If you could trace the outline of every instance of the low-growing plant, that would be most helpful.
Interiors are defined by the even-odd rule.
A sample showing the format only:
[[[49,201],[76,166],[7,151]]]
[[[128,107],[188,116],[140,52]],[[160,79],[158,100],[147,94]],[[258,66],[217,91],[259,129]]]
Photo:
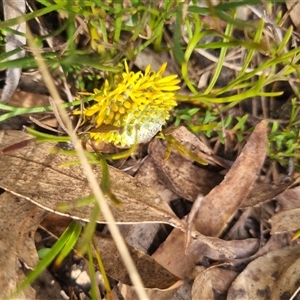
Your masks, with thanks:
[[[253,21],[242,21],[237,18],[237,8],[246,5],[251,5],[253,1],[240,1],[215,4],[208,0],[205,7],[198,6],[198,1],[153,1],[149,4],[143,0],[121,1],[90,1],[38,0],[39,8],[23,16],[27,21],[53,13],[59,13],[64,21],[62,27],[35,38],[42,51],[41,55],[46,65],[55,72],[60,66],[68,83],[73,84],[74,102],[63,104],[71,112],[82,116],[81,124],[93,142],[105,141],[124,146],[131,146],[148,140],[160,130],[165,121],[176,126],[185,125],[196,134],[202,133],[209,139],[217,137],[220,143],[226,144],[224,133],[228,133],[235,138],[236,143],[244,143],[253,129],[253,124],[249,122],[250,112],[244,112],[238,116],[231,114],[231,108],[240,109],[242,104],[250,100],[273,99],[282,95],[284,91],[276,87],[279,82],[285,82],[293,93],[288,118],[283,120],[273,120],[270,111],[263,116],[263,110],[254,115],[257,119],[268,118],[270,129],[268,144],[268,157],[285,167],[293,159],[296,170],[300,170],[299,159],[299,93],[299,69],[300,47],[290,48],[294,32],[292,27],[287,29],[281,28],[280,24],[284,16],[279,12],[273,22],[262,16]],[[158,72],[153,71],[150,66],[143,71],[134,72],[129,67],[129,63],[147,47],[159,53],[169,52],[180,74],[163,76],[167,64],[162,64]],[[37,277],[41,269],[45,268],[59,252],[63,250],[63,258],[75,244],[71,237],[78,237],[82,228],[72,223],[63,236],[64,240],[58,241],[52,252],[47,252],[43,259],[48,262],[38,266],[34,274],[20,286],[23,287]],[[194,78],[190,71],[194,55],[199,55],[204,53],[215,63],[214,70],[205,87],[200,90],[197,86],[199,78]],[[36,58],[29,50],[25,58],[14,60],[6,60],[12,53],[0,54],[0,69],[21,67],[25,69],[38,67]],[[19,115],[53,111],[53,106],[26,108],[14,107],[0,103],[0,109],[6,112],[0,116],[0,122]],[[86,244],[81,247],[82,253],[87,253],[91,260],[90,242],[95,225],[95,218],[86,231]],[[49,39],[59,38],[65,38],[63,46],[46,51],[42,45]],[[222,85],[219,81],[225,67],[235,69],[235,76]],[[9,27],[23,20],[17,18],[0,22],[0,29],[10,33]],[[234,52],[239,53],[241,48],[245,52],[235,61],[228,61],[228,55]],[[167,140],[182,154],[192,156],[186,150],[171,140]],[[107,195],[113,198],[106,182],[101,185]],[[81,45],[78,41],[80,35],[89,41]],[[213,49],[219,55],[215,56],[208,51]],[[274,35],[279,30],[283,37]],[[243,32],[244,39],[236,37]],[[208,43],[204,43],[208,37],[213,39]],[[104,178],[109,181],[109,175],[105,174]],[[177,92],[179,85],[180,78],[181,91]],[[93,298],[98,297],[93,289]],[[38,139],[49,139],[42,135]],[[271,8],[276,4],[270,1]],[[206,18],[212,21],[207,23]]]

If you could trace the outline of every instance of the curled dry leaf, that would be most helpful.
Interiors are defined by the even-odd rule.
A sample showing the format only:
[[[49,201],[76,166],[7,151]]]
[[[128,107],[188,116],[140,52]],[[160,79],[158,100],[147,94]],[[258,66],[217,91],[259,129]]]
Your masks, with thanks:
[[[278,249],[258,258],[250,263],[245,269],[235,280],[232,284],[228,292],[227,297],[228,300],[241,299],[290,299],[290,298],[299,286],[300,267],[299,265],[300,261],[299,257],[300,253],[300,245],[290,246],[283,249]]]
[[[233,280],[237,277],[238,273],[232,270],[228,270],[223,268],[214,268],[210,268],[205,270],[198,275],[195,280],[193,284],[192,291],[192,300],[205,299],[220,299],[224,297],[227,293],[227,291],[231,284]]]
[[[178,281],[167,289],[162,290],[158,289],[147,289],[146,287],[146,293],[149,299],[162,300],[170,299],[174,299],[173,297],[181,286],[182,285],[182,281]],[[136,288],[132,286],[130,286],[123,284],[119,284],[119,289],[121,293],[124,297],[126,299],[136,300],[140,299],[137,294],[136,292]],[[181,299],[183,298],[178,298]]]
[[[129,251],[132,258],[136,266],[144,284],[145,288],[167,289],[176,283],[180,279],[161,266],[155,262],[153,258],[141,251],[130,246],[128,246]],[[132,285],[127,271],[124,265],[121,257],[116,247],[115,243],[111,237],[100,235],[102,234],[96,234],[95,239],[96,244],[100,252],[106,272],[112,277],[118,280],[127,285]]]
[[[248,257],[237,259],[235,259],[231,261],[230,262],[233,267],[234,268],[238,268],[246,265],[253,260],[265,255],[270,252],[276,250],[284,248],[290,245],[291,244],[291,240],[290,235],[289,235],[285,233],[284,234],[280,234],[272,235],[271,236],[266,243],[266,244],[261,247],[255,254]]]
[[[76,160],[76,156],[72,156],[59,154],[53,143],[39,143],[41,144],[30,143],[25,147],[14,151],[4,155],[0,153],[0,187],[14,194],[24,198],[42,207],[47,210],[71,217],[75,219],[88,220],[95,203],[93,203],[80,207],[76,207],[76,200],[91,195],[91,190],[80,165],[76,165],[64,167],[62,165]],[[158,195],[153,189],[145,186],[130,176],[112,167],[109,167],[110,176],[112,185],[111,190],[121,202],[121,206],[117,206],[107,200],[117,223],[166,223],[181,227],[182,223],[176,216],[165,202]],[[13,131],[0,132],[0,140],[2,149],[8,146],[30,138],[30,135],[23,132]],[[100,164],[93,168],[100,185],[102,175]],[[66,211],[58,211],[58,205],[61,204],[71,205],[72,207]],[[104,218],[101,214],[98,219],[98,223],[106,223]]]
[[[251,191],[254,184],[258,177],[260,170],[265,159],[267,146],[267,129],[265,121],[261,121],[256,127],[242,151],[225,177],[223,181],[210,192],[202,201],[201,207],[195,221],[195,229],[204,234],[210,236],[219,236],[226,227],[243,201]]]
[[[300,187],[296,187],[286,191],[276,197],[277,202],[280,209],[277,213],[272,216],[271,221],[272,228],[271,229],[271,233],[274,234],[287,231],[294,231],[300,229],[300,218],[299,220],[300,208],[299,198],[300,192]]]
[[[193,165],[193,161],[187,159],[175,153],[171,153],[167,160],[164,159],[166,148],[161,140],[155,139],[150,144],[148,149],[149,153],[149,160],[154,164],[156,173],[160,182],[164,184],[167,188],[183,198],[193,202],[199,194],[206,195],[213,188],[223,180],[223,176],[220,175]]]
[[[252,239],[239,240],[235,240],[227,241],[215,238],[215,241],[219,246],[229,250],[233,254],[235,259],[241,258],[248,257],[256,253],[259,248],[260,244],[259,240],[254,238]],[[190,253],[195,255],[200,254],[209,258],[217,260],[223,260],[227,258],[224,254],[211,247],[204,243],[200,240],[194,239],[187,249],[189,254]]]
[[[25,278],[19,259],[23,262],[27,268],[34,268],[38,261],[38,258],[34,242],[34,233],[40,222],[48,212],[29,202],[10,193],[5,192],[0,195],[0,221],[1,225],[0,238],[0,294],[1,299],[5,298],[16,289],[17,284]],[[35,291],[29,287],[20,293],[17,297],[24,299],[34,299]]]

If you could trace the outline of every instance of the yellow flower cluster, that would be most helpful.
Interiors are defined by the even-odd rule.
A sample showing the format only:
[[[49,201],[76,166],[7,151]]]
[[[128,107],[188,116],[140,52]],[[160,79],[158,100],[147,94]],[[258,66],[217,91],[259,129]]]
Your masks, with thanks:
[[[131,73],[125,60],[125,71],[113,87],[110,87],[108,81],[105,81],[102,91],[94,90],[95,98],[96,103],[90,107],[85,109],[83,113],[86,120],[90,122],[94,128],[89,132],[89,137],[94,140],[96,144],[101,141],[122,146],[130,146],[136,143],[141,143],[146,142],[152,138],[161,129],[165,122],[169,117],[169,112],[176,104],[174,91],[179,89],[178,85],[180,81],[175,74],[163,77],[167,64],[163,64],[158,72],[152,71],[149,64],[144,72]]]

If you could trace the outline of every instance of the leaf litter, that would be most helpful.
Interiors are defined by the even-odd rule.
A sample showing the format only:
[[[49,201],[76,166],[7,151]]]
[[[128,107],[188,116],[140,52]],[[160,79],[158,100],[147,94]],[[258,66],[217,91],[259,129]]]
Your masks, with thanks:
[[[0,239],[0,270],[0,283],[1,297],[7,297],[15,290],[17,286],[25,277],[24,271],[22,265],[24,265],[28,269],[33,269],[38,261],[38,258],[34,241],[34,234],[41,221],[47,212],[21,197],[19,197],[7,192],[5,192],[0,195],[0,220],[1,224]],[[35,298],[35,292],[30,286],[19,294],[19,298],[30,299]]]
[[[129,246],[129,250],[144,283],[146,288],[166,289],[175,284],[179,279],[167,270],[155,262],[156,261],[144,252],[134,247]],[[107,234],[97,232],[94,237],[95,243],[100,252],[101,256],[106,272],[113,278],[127,285],[131,285],[128,273],[124,266],[120,255],[111,236]],[[60,236],[71,221],[71,219],[53,213],[48,215],[41,223],[41,227],[57,237]]]
[[[260,269],[253,271],[259,279],[268,271],[266,255],[281,255],[281,251],[297,251],[296,246],[288,246],[291,240],[285,233],[297,229],[297,225],[273,232],[277,222],[275,217],[290,210],[297,210],[297,188],[287,190],[276,198],[276,194],[289,187],[292,182],[282,184],[275,192],[267,193],[259,201],[253,192],[266,152],[266,124],[262,121],[256,128],[243,150],[222,181],[222,176],[194,165],[190,160],[173,151],[168,161],[163,161],[166,148],[161,141],[155,140],[149,144],[149,155],[139,170],[135,179],[113,168],[109,168],[113,184],[113,191],[122,202],[123,208],[112,206],[117,222],[123,223],[123,235],[128,244],[133,244],[137,250],[132,249],[136,263],[140,268],[143,280],[149,288],[148,293],[151,299],[162,299],[176,297],[176,292],[182,284],[186,278],[195,279],[192,286],[191,297],[196,300],[200,291],[202,296],[223,295],[229,290],[228,299],[239,299],[253,295],[253,291],[241,286],[239,276],[246,276],[251,263],[261,258],[259,262]],[[69,157],[63,157],[54,150],[54,144],[44,143],[38,145],[33,144],[4,155],[0,155],[0,186],[8,191],[1,195],[10,195],[19,199],[34,208],[36,203],[42,208],[58,213],[60,218],[70,217],[80,220],[88,220],[92,208],[91,204],[77,210],[75,206],[67,211],[58,211],[58,203],[74,203],[78,198],[89,195],[89,189],[79,166],[61,168],[62,163],[73,159]],[[122,291],[126,290],[127,295],[134,295],[124,268],[117,256],[110,254],[117,252],[110,237],[100,237],[96,238],[104,252],[108,274],[120,282]],[[200,207],[193,211],[194,219],[189,225],[184,217],[181,221],[168,206],[178,197],[193,201],[202,193],[203,197]],[[159,227],[165,226],[157,223],[169,224],[176,227],[157,248],[152,255],[152,262],[146,252]],[[1,133],[1,148],[28,139],[28,135],[22,132],[8,131]],[[256,289],[256,296],[283,293],[292,293],[292,286],[281,283],[281,289],[269,289],[265,286]],[[254,223],[246,223],[251,219],[271,229],[269,221],[272,216],[272,236],[268,239],[257,234]],[[288,271],[296,269],[295,260],[291,259],[278,278],[280,283]],[[150,241],[143,246],[139,245],[139,241],[150,229],[154,228]],[[218,263],[213,268],[197,270],[196,264],[200,262],[208,266],[212,260]],[[186,245],[186,225],[191,227],[191,243]],[[200,232],[210,237],[208,240],[196,239]],[[240,274],[234,269],[250,263]],[[259,203],[254,207],[242,204],[245,202]],[[22,259],[22,254],[17,252],[13,259]],[[268,213],[262,218],[263,210]],[[105,222],[100,216],[98,222]],[[19,279],[14,275],[15,284]],[[236,294],[236,286],[241,288]],[[224,276],[223,282],[217,279]],[[100,177],[98,169],[94,171]],[[209,189],[205,183],[211,184]],[[236,218],[234,225],[230,223]],[[36,228],[41,220],[37,220]],[[106,248],[102,245],[107,241]],[[225,255],[229,252],[234,256]],[[286,235],[280,235],[283,230]],[[158,273],[152,273],[156,268]],[[184,253],[187,247],[188,254]],[[137,192],[142,188],[142,193]],[[143,271],[148,270],[144,275]]]
[[[88,183],[83,174],[82,168],[78,165],[62,167],[63,164],[74,161],[76,158],[73,156],[58,155],[54,143],[45,143],[37,144],[33,143],[25,147],[17,150],[11,153],[0,156],[0,186],[5,189],[49,210],[55,212],[78,219],[87,221],[95,203],[93,203],[80,207],[76,207],[76,200],[90,196],[91,192]],[[111,167],[110,174],[112,185],[112,191],[122,203],[118,208],[111,202],[111,208],[117,223],[137,223],[142,222],[175,223],[179,227],[181,222],[164,201],[150,188],[144,186],[133,178],[118,170]],[[0,139],[3,148],[20,141],[28,139],[28,134],[16,131],[10,131],[6,132],[2,132]],[[67,212],[59,211],[59,205],[69,204],[71,207]],[[101,169],[100,164],[94,168],[100,183]],[[104,218],[99,216],[98,222],[105,222]],[[60,195],[64,195],[63,199]]]

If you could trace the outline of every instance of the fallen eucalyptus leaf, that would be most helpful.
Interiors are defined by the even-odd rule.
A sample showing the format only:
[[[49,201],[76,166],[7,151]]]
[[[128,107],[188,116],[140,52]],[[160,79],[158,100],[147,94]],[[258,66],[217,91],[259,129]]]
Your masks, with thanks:
[[[288,181],[289,182],[283,182],[275,185],[267,184],[256,184],[253,188],[252,190],[245,199],[242,204],[241,207],[249,207],[254,206],[262,202],[272,199],[280,194],[286,190],[295,183],[295,180],[291,178],[287,177]]]
[[[128,249],[142,279],[146,288],[166,289],[178,282],[179,278],[172,274],[156,262],[153,258],[141,251],[133,247],[128,245]],[[109,236],[96,232],[94,238],[95,243],[100,254],[107,274],[113,278],[127,285],[131,284],[128,273],[123,263],[120,255],[112,238]],[[71,221],[71,219],[51,213],[42,221],[41,226],[46,230],[57,237],[60,236]]]
[[[300,227],[300,217],[299,219],[300,212],[300,208],[294,208],[294,209],[282,211],[272,216],[271,221],[272,228],[271,229],[271,234],[275,234],[288,231],[294,231],[299,229]]]
[[[294,24],[296,28],[296,32],[300,33],[300,22],[299,18],[300,10],[300,6],[299,2],[286,0],[285,3],[287,7],[288,10],[290,10],[289,12],[289,16]]]
[[[300,221],[299,217],[300,209],[299,198],[300,192],[300,188],[299,186],[292,189],[287,190],[276,197],[277,203],[280,210],[271,217],[271,233],[276,234],[282,232],[289,232],[297,230],[300,228]]]
[[[298,259],[300,254],[300,245],[295,245],[269,252],[265,255],[260,257],[249,263],[242,273],[234,280],[228,292],[227,297],[228,300],[241,299],[289,299],[293,294],[299,285],[300,268],[299,267],[300,260]]]
[[[38,261],[38,258],[34,242],[34,233],[40,222],[48,212],[25,200],[10,193],[5,192],[0,195],[0,251],[0,297],[1,299],[5,298],[16,289],[18,283],[20,283],[25,277],[19,259],[23,262],[27,268],[31,269],[34,268]],[[17,295],[18,297],[24,299],[33,299],[35,294],[34,290],[30,286]]]
[[[155,165],[155,171],[160,182],[164,184],[169,189],[185,199],[193,202],[199,194],[207,195],[216,185],[220,183],[223,178],[223,176],[213,172],[198,167],[193,165],[193,161],[187,159],[178,154],[172,152],[166,161],[164,158],[166,148],[161,140],[155,139],[150,144],[148,149],[149,153],[148,159]]]
[[[197,254],[193,254],[185,255],[185,234],[181,231],[175,228],[169,235],[165,241],[159,247],[153,254],[152,257],[161,265],[167,269],[173,274],[182,279],[188,276],[189,273],[201,256],[201,255]]]
[[[271,236],[263,247],[259,248],[259,249],[255,254],[248,257],[237,259],[231,260],[230,262],[233,268],[238,268],[242,266],[246,266],[249,262],[251,262],[256,259],[269,253],[276,250],[286,248],[284,247],[290,246],[291,242],[291,238],[290,234],[286,233],[282,233],[284,234],[275,234],[271,235]]]
[[[161,300],[172,299],[177,299],[174,296],[182,285],[183,281],[179,280],[181,281],[178,281],[167,289],[162,290],[153,288],[154,289],[148,289],[146,288],[145,292],[146,292],[149,299]],[[125,299],[132,299],[130,300],[140,299],[136,293],[136,288],[132,286],[126,285],[119,283],[119,289],[121,294],[124,295]],[[177,298],[181,300],[183,298]]]
[[[49,211],[83,221],[88,221],[95,204],[91,202],[82,206],[76,205],[78,199],[91,198],[91,190],[80,165],[70,165],[76,157],[59,153],[59,149],[50,143],[43,143],[37,144],[33,143],[26,143],[27,147],[15,149],[7,154],[0,154],[0,187],[37,205]],[[185,225],[172,211],[166,202],[161,199],[156,191],[144,185],[128,175],[110,166],[109,171],[111,183],[111,191],[121,204],[117,206],[107,198],[108,204],[117,223],[166,223],[185,231]],[[0,142],[4,149],[13,144],[29,139],[30,135],[17,131],[0,132]],[[229,257],[233,254],[220,246],[214,241],[194,231],[190,235],[200,240]],[[102,174],[100,165],[94,165],[93,171],[100,185]],[[101,212],[96,222],[101,223],[107,222]],[[58,209],[60,207],[69,207],[63,211]],[[61,165],[68,165],[66,168]]]
[[[250,239],[238,240],[232,240],[228,241],[215,238],[216,243],[221,247],[223,247],[227,249],[233,253],[236,259],[241,258],[248,257],[256,253],[259,248],[260,244],[259,245],[259,240],[254,238]],[[193,239],[191,243],[187,249],[187,253],[197,255],[197,254],[202,255],[215,260],[222,260],[226,259],[225,255],[213,248],[205,244],[201,240],[197,240]]]
[[[226,227],[243,201],[251,191],[260,171],[265,159],[267,146],[267,129],[265,121],[261,121],[256,127],[242,151],[226,175],[223,181],[217,186],[207,195],[203,199],[197,216],[195,220],[195,226],[196,230],[208,236],[219,236]]]
[[[196,135],[189,131],[186,127],[182,126],[176,127],[177,126],[172,126],[167,128],[163,133],[167,136],[171,136],[174,140],[178,142],[180,146],[184,148],[192,154],[192,156],[195,156],[206,162],[210,162],[214,164],[222,166],[227,169],[231,168],[232,162],[224,160],[223,158],[216,157],[211,149],[206,146]],[[190,157],[187,152],[186,156],[190,159],[195,160],[191,156]],[[198,162],[201,163],[201,161]]]
[[[258,172],[264,160],[266,149],[266,125],[263,121],[255,130],[241,154],[232,167],[232,174],[230,170],[221,184],[213,189],[201,202],[201,206],[195,220],[203,218],[203,222],[200,227],[194,226],[203,233],[214,236],[218,236],[249,192],[257,177]],[[176,229],[174,229],[165,241],[152,256],[155,260],[180,278],[187,276],[201,255],[198,251],[191,255],[185,255],[185,237],[183,233]],[[229,250],[219,245],[218,240],[211,248],[230,258]],[[202,243],[201,238],[195,243]],[[245,155],[251,155],[245,160]],[[192,235],[193,238],[197,238],[197,236]],[[247,183],[247,186],[242,185]],[[169,256],[172,252],[172,257]]]
[[[228,270],[224,268],[218,268],[209,268],[200,273],[195,279],[193,284],[192,291],[192,295],[191,300],[205,299],[224,299],[228,289],[233,280],[237,277],[238,273],[232,270]]]
[[[76,200],[91,195],[91,190],[80,165],[75,165],[66,167],[62,167],[63,164],[76,160],[76,156],[64,155],[60,154],[53,143],[39,143],[41,144],[30,143],[25,147],[14,151],[4,155],[0,153],[0,187],[37,205],[42,207],[47,210],[76,219],[88,221],[92,210],[94,206],[94,202],[81,207],[76,207]],[[155,191],[139,182],[130,176],[112,167],[109,167],[110,178],[112,184],[111,189],[115,196],[121,201],[121,205],[117,206],[107,199],[108,203],[117,223],[166,223],[178,227],[183,227],[182,222],[176,216],[169,207],[167,203],[161,199]],[[23,132],[17,131],[8,131],[6,132],[0,132],[0,142],[2,147],[5,148],[10,145],[24,140],[28,140],[31,136]],[[100,185],[102,175],[100,165],[94,165],[93,169]],[[68,211],[58,211],[58,205],[72,205]],[[98,219],[98,223],[106,223],[102,213]]]
[[[138,270],[144,284],[145,288],[167,289],[180,280],[174,275],[162,266],[157,263],[152,257],[139,250],[134,248],[135,247],[128,246],[129,251],[132,258]],[[130,278],[126,269],[123,263],[120,255],[112,238],[108,236],[104,236],[96,233],[95,238],[95,242],[100,252],[106,272],[112,277],[120,281],[125,284],[131,285]]]

